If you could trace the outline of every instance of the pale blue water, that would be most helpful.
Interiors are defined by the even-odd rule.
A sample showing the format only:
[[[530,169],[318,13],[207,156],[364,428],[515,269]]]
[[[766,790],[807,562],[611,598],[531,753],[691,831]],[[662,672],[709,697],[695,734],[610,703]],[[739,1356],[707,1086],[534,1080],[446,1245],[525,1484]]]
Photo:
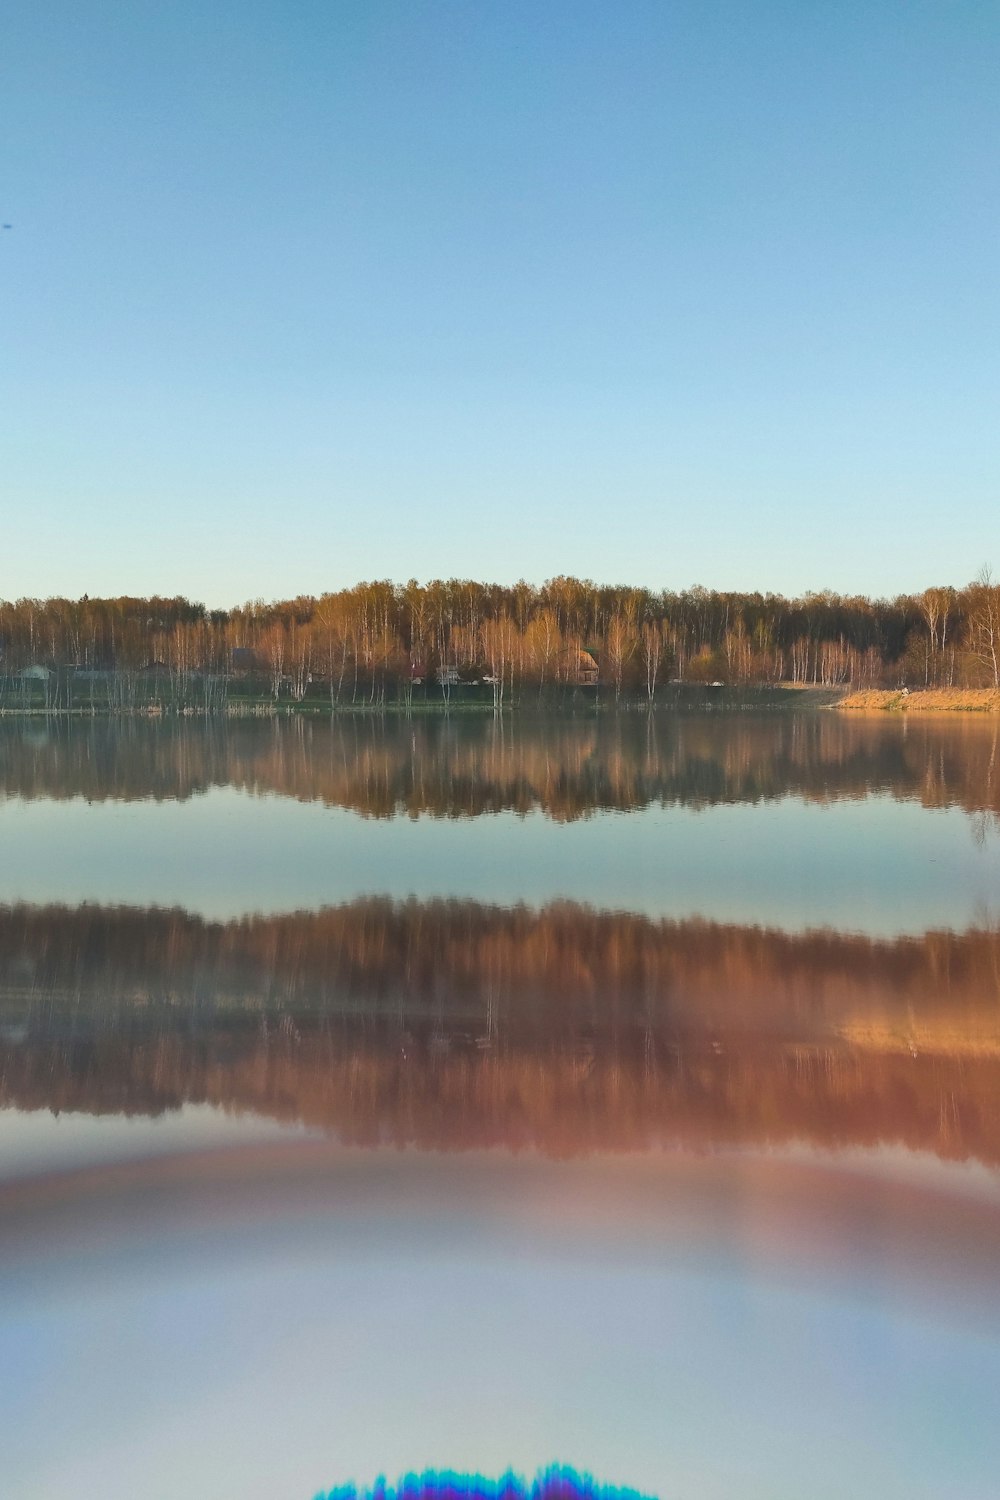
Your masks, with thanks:
[[[215,919],[316,908],[367,895],[471,898],[484,903],[541,905],[556,898],[655,916],[696,917],[797,929],[822,926],[877,935],[989,924],[1000,918],[1000,829],[977,841],[973,820],[958,807],[929,809],[884,795],[820,805],[790,797],[766,803],[641,809],[626,813],[597,812],[578,823],[556,823],[539,811],[454,819],[428,817],[370,820],[340,808],[215,788],[192,801],[87,802],[13,799],[0,804],[0,902],[177,906]]]
[[[335,1164],[291,1202],[265,1174],[256,1210],[230,1182],[201,1196],[161,1182],[152,1201],[135,1181],[102,1197],[105,1225],[84,1222],[77,1252],[64,1245],[17,1273],[0,1299],[7,1355],[0,1376],[7,1481],[16,1495],[102,1494],[107,1500],[197,1494],[310,1494],[310,1486],[440,1464],[489,1472],[533,1469],[556,1456],[660,1495],[763,1500],[870,1495],[892,1500],[992,1497],[1000,1452],[994,1405],[1000,1372],[1000,1317],[989,1278],[937,1243],[937,1265],[908,1264],[907,1223],[889,1197],[879,1210],[861,1176],[837,1187],[847,1219],[833,1230],[818,1186],[776,1160],[762,1182],[751,1167],[712,1168],[710,1189],[655,1169],[626,1179],[612,1159],[581,1167],[509,1171],[487,1160],[426,1165],[398,1158],[361,1173]],[[50,1233],[65,1226],[67,1209],[48,1203]],[[949,1199],[930,1194],[927,1214],[947,1212]],[[133,1204],[144,1201],[152,1222],[137,1224]]]

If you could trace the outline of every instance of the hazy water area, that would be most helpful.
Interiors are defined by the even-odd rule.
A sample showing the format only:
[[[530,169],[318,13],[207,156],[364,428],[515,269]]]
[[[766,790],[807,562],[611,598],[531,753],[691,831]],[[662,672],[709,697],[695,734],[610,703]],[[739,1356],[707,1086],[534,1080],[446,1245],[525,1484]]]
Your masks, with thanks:
[[[1000,726],[993,716],[862,716],[816,711],[542,717],[473,715],[220,720],[0,719],[0,1426],[4,1492],[28,1500],[70,1495],[306,1500],[337,1485],[434,1468],[529,1475],[557,1460],[660,1500],[994,1499],[1000,1456]]]

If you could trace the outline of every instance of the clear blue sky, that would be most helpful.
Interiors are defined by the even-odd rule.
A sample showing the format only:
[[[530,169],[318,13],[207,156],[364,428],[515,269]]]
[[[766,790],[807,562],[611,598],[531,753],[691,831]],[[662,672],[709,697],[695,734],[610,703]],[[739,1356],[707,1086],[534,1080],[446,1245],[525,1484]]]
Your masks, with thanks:
[[[539,0],[176,0],[172,3],[7,0],[0,59],[0,270],[0,595],[178,591],[218,604],[334,588],[361,578],[461,575],[539,581],[559,571],[671,587],[835,588],[881,593],[970,578],[987,559],[1000,569],[1000,13],[997,3]]]

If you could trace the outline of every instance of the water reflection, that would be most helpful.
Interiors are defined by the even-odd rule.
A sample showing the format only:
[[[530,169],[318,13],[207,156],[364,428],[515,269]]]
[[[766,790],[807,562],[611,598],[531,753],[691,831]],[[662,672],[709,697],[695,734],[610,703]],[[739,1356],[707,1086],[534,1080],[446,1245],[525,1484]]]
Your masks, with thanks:
[[[225,786],[344,808],[371,817],[427,814],[448,817],[540,810],[557,821],[572,821],[595,811],[627,811],[655,805],[705,806],[720,803],[753,803],[791,795],[821,802],[886,794],[931,808],[957,806],[969,811],[1000,812],[1000,727],[995,716],[867,717],[821,712],[650,717],[629,715],[582,719],[454,717],[450,720],[359,717],[260,721],[55,720],[48,724],[0,719],[0,781],[8,798],[185,799]]]
[[[67,1493],[166,1500],[174,1494],[309,1495],[341,1476],[362,1480],[448,1463],[465,1472],[533,1472],[555,1452],[647,1493],[776,1500],[876,1493],[888,1500],[989,1500],[1000,1452],[993,1412],[1000,1364],[996,1271],[1000,1250],[998,1206],[932,1174],[927,1182],[759,1154],[609,1158],[567,1162],[484,1153],[457,1158],[429,1153],[349,1152],[311,1142],[130,1163],[0,1188],[0,1302],[6,1358],[0,1366],[0,1409],[7,1424],[4,1474],[13,1494],[48,1500]]]
[[[779,715],[531,722],[354,720],[192,724],[78,721],[35,730],[0,722],[0,746],[7,796],[0,804],[0,902],[176,905],[214,919],[339,905],[375,892],[398,899],[469,896],[485,904],[544,906],[559,898],[630,912],[799,930],[828,925],[878,936],[989,925],[1000,918],[1000,838],[994,837],[996,724],[990,719],[954,724]]]
[[[466,896],[487,904],[542,906],[558,898],[655,916],[694,917],[803,930],[825,925],[877,935],[991,924],[1000,919],[1000,839],[978,843],[966,814],[954,808],[931,811],[886,797],[825,805],[788,798],[770,803],[595,814],[571,824],[556,824],[539,812],[474,819],[363,819],[354,813],[223,788],[186,803],[13,801],[0,808],[0,902],[176,905],[216,919],[342,904],[365,894],[448,898]]]
[[[1000,1457],[993,1407],[1000,1374],[1000,855],[995,721],[858,720],[826,715],[515,720],[0,725],[0,1415],[5,1485],[22,1500],[226,1493],[267,1500],[414,1470],[534,1474],[556,1455],[647,1495],[782,1500],[878,1494],[886,1500],[993,1500]]]
[[[637,1150],[671,1142],[765,1144],[801,1140],[823,1147],[896,1143],[946,1156],[1000,1163],[1000,933],[982,929],[881,941],[827,931],[802,934],[710,923],[657,921],[561,903],[536,911],[447,902],[368,900],[318,912],[215,924],[176,910],[0,908],[0,1103],[27,1109],[155,1114],[196,1103],[327,1129],[343,1140],[465,1150],[489,1145],[567,1155],[609,1148]]]

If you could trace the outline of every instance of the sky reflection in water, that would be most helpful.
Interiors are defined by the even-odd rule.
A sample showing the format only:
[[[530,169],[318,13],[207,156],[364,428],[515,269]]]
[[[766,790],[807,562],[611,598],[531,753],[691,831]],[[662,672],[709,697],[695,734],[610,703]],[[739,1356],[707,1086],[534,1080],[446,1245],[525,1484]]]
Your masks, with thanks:
[[[602,1159],[572,1164],[484,1157],[319,1152],[224,1153],[25,1188],[3,1208],[7,1349],[2,1395],[11,1435],[5,1454],[15,1494],[170,1495],[196,1475],[205,1493],[315,1493],[317,1477],[362,1479],[445,1463],[472,1471],[533,1470],[554,1452],[572,1452],[576,1464],[655,1493],[779,1495],[989,1496],[1000,1452],[992,1410],[1000,1367],[995,1272],[1000,1221],[995,1205],[917,1183],[900,1187],[858,1171],[750,1157]]]
[[[355,813],[222,789],[189,803],[8,802],[0,811],[0,900],[178,906],[218,920],[254,912],[287,912],[346,901],[368,894],[474,899],[492,904],[542,904],[556,897],[654,916],[700,916],[800,930],[824,925],[881,935],[981,924],[1000,917],[1000,834],[977,845],[968,816],[958,808],[932,810],[880,796],[862,803],[804,804],[792,798],[761,805],[718,805],[706,809],[650,808],[625,815],[601,812],[573,824],[556,824],[537,811],[476,819],[364,820]]]

